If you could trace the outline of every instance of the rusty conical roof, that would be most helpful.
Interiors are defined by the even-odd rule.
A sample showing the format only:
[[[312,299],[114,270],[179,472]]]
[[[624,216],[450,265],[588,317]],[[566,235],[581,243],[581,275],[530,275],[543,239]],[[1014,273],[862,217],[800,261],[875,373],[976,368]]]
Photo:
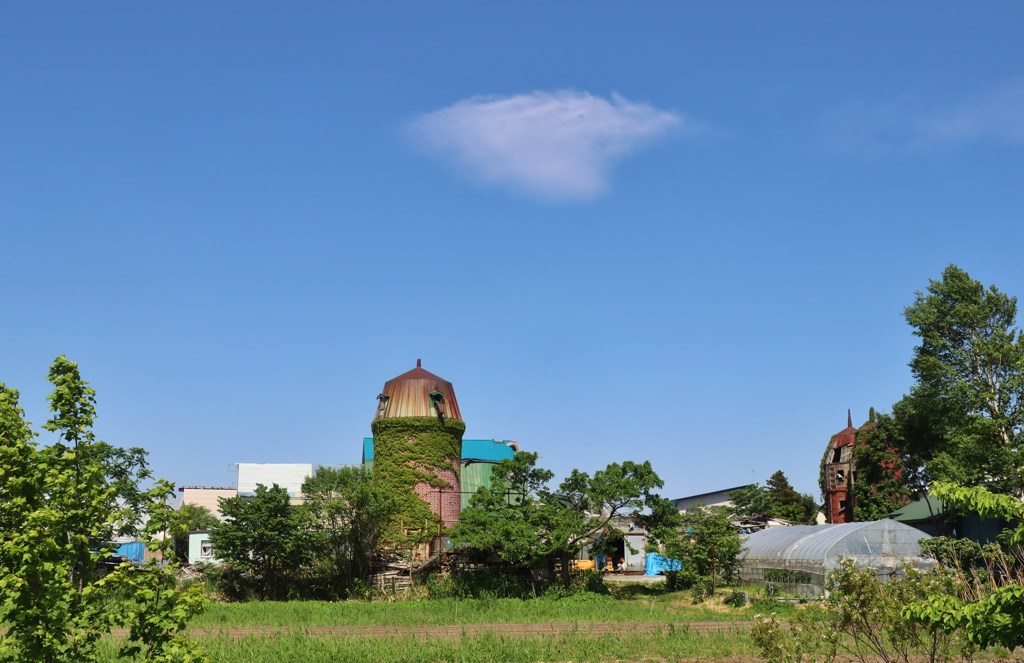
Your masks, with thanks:
[[[416,367],[386,382],[378,399],[384,399],[384,404],[378,407],[376,418],[419,417],[437,417],[438,413],[431,397],[431,393],[440,393],[443,400],[444,418],[462,419],[452,383],[422,368],[419,358]]]

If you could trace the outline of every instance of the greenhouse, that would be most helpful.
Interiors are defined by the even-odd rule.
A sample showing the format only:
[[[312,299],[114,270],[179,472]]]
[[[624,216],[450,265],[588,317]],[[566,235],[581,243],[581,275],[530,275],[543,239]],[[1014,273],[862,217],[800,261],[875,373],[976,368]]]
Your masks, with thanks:
[[[935,561],[921,556],[920,539],[931,538],[919,529],[889,519],[885,520],[826,525],[807,525],[770,528],[747,535],[740,558],[740,577],[743,583],[770,583],[779,590],[803,596],[818,596],[824,593],[825,577],[844,559],[851,559],[860,567],[873,569],[882,581],[902,575],[904,566],[922,569],[932,568]]]

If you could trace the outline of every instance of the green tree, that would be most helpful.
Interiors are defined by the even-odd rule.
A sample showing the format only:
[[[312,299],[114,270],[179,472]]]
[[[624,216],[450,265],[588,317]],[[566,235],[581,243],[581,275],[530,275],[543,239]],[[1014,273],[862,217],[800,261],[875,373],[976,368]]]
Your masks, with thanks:
[[[247,584],[259,598],[279,600],[287,598],[290,590],[289,581],[295,581],[297,572],[307,560],[309,549],[306,540],[308,531],[304,512],[292,505],[287,490],[275,484],[270,489],[260,483],[252,497],[239,496],[220,499],[220,510],[225,519],[211,534],[211,540],[219,558],[231,565],[232,569],[241,573]]]
[[[728,583],[735,579],[738,571],[738,556],[742,549],[738,531],[731,525],[728,509],[723,507],[711,508],[697,506],[681,516],[681,527],[677,528],[675,536],[666,538],[664,542],[666,556],[682,561],[682,571],[710,579],[712,593],[719,582]]]
[[[452,539],[465,547],[497,556],[512,565],[526,569],[533,568],[542,562],[557,559],[561,562],[564,583],[569,583],[569,562],[579,550],[605,532],[613,517],[636,512],[650,532],[667,531],[669,521],[679,516],[672,505],[652,491],[664,485],[649,463],[613,463],[592,475],[574,469],[555,491],[549,486],[554,473],[536,466],[537,453],[518,452],[513,459],[502,461],[493,471],[491,487],[481,489],[462,512],[459,524],[452,531]]]
[[[815,498],[811,494],[803,493],[802,492],[801,497],[802,508],[806,518],[803,522],[805,524],[816,524],[820,508]]]
[[[18,393],[0,384],[0,595],[8,629],[0,638],[0,657],[21,661],[81,661],[94,659],[97,641],[115,625],[132,625],[138,612],[116,610],[117,605],[131,604],[149,615],[149,628],[140,631],[132,627],[128,647],[140,646],[154,661],[170,655],[192,660],[203,660],[180,635],[186,621],[202,607],[202,597],[171,592],[158,597],[145,588],[131,583],[123,570],[106,577],[99,576],[96,564],[110,553],[109,541],[116,532],[141,532],[157,547],[156,532],[143,523],[158,522],[160,507],[152,492],[140,489],[139,481],[148,477],[142,449],[121,450],[95,440],[92,427],[95,416],[95,393],[81,377],[77,365],[61,355],[53,362],[48,379],[55,387],[49,399],[52,417],[44,427],[58,435],[57,443],[38,449],[18,401]],[[174,582],[169,570],[151,567],[149,576],[156,582]],[[159,482],[154,490],[168,491],[169,484]]]
[[[854,518],[859,521],[869,521],[888,518],[892,512],[907,504],[910,500],[911,493],[905,478],[906,472],[902,453],[905,443],[902,425],[892,415],[875,415],[875,427],[862,427],[857,433],[854,457],[855,470],[854,495]]]
[[[1021,439],[1024,418],[1024,343],[1016,326],[1017,300],[992,286],[987,288],[953,264],[944,269],[941,281],[931,280],[925,293],[918,292],[914,303],[905,310],[905,318],[921,341],[910,364],[917,384],[895,411],[902,416],[908,450],[924,468],[923,479],[948,481],[967,486],[985,484],[991,489],[1024,497],[1024,446]]]
[[[778,470],[766,481],[766,488],[771,507],[768,515],[795,523],[804,523],[812,521],[815,514],[808,512],[803,498],[792,486],[782,470]]]
[[[358,584],[368,579],[377,544],[396,512],[397,504],[387,497],[374,482],[371,475],[361,468],[346,467],[337,469],[322,467],[304,482],[302,489],[305,498],[304,509],[308,511],[308,546],[312,554],[311,565],[313,575],[325,579],[331,598],[345,599]]]
[[[737,516],[741,517],[764,516],[768,514],[772,506],[767,490],[757,482],[730,492],[727,496],[732,504],[733,513]]]
[[[781,519],[794,523],[814,523],[817,512],[817,506],[813,497],[799,494],[792,486],[782,470],[777,470],[763,487],[756,483],[730,492],[728,496],[732,504],[732,510],[735,515],[740,517],[767,516]]]
[[[204,609],[206,599],[201,587],[197,585],[178,587],[176,573],[179,565],[150,559],[139,570],[128,564],[122,564],[103,580],[119,593],[133,600],[118,601],[118,624],[129,629],[129,638],[120,651],[120,655],[134,658],[140,656],[147,661],[162,661],[184,663],[201,663],[209,660],[184,635],[189,620]],[[174,495],[174,485],[164,480],[157,480],[151,489],[141,493],[147,509],[142,531],[150,549],[159,553],[163,560],[173,560],[174,540],[165,536],[172,528],[177,514],[169,504]]]

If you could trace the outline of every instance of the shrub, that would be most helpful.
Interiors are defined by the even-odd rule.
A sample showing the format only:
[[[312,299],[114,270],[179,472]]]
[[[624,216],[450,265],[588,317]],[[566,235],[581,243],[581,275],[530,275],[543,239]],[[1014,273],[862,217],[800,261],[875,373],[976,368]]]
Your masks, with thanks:
[[[738,608],[746,606],[750,601],[747,593],[743,591],[733,591],[725,597],[723,601],[725,605]]]
[[[459,599],[484,598],[532,598],[545,591],[546,584],[535,580],[529,572],[506,568],[490,568],[492,569],[455,572],[441,576],[432,576],[426,585],[428,597],[434,599],[450,598]]]
[[[696,605],[702,602],[714,594],[714,586],[711,577],[705,576],[698,576],[691,586],[692,596],[692,603]]]
[[[666,572],[666,591],[673,592],[692,588],[700,577],[696,572],[686,569],[687,570],[671,571]]]
[[[192,565],[193,570],[198,572],[198,579],[205,584],[206,591],[215,598],[230,601],[243,601],[252,598],[252,593],[249,585],[239,570],[227,563],[219,564],[201,562]]]
[[[571,596],[590,595],[610,595],[611,593],[601,574],[595,571],[583,571],[573,572],[570,577],[570,582],[568,586],[557,584],[550,586],[544,596],[559,598]]]
[[[908,568],[902,570],[903,577],[895,577],[883,584],[871,569],[862,569],[850,560],[844,560],[827,580],[828,600],[821,606],[810,606],[794,610],[783,625],[774,613],[767,617],[759,617],[753,636],[764,658],[773,663],[831,659],[840,647],[860,660],[872,659],[908,662],[912,656],[922,656],[929,661],[948,660],[956,654],[969,659],[974,650],[959,632],[944,632],[915,620],[904,607],[935,597],[951,596],[956,593],[955,583],[949,574],[927,573]]]
[[[818,606],[808,606],[797,610],[790,610],[790,616],[783,623],[775,612],[765,615],[758,615],[751,633],[753,639],[764,659],[768,663],[797,663],[821,661],[827,663],[835,660],[839,641],[839,632],[826,610]]]

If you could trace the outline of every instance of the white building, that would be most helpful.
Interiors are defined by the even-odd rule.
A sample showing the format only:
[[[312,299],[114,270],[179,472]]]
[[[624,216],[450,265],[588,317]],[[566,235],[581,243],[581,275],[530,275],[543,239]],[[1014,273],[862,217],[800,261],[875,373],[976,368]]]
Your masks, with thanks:
[[[275,463],[238,463],[237,468],[237,496],[250,497],[255,494],[257,485],[263,485],[269,488],[275,484],[287,490],[293,502],[301,502],[303,498],[302,491],[302,484],[320,468],[340,469],[345,465],[328,465],[308,463],[295,463],[291,464]]]

